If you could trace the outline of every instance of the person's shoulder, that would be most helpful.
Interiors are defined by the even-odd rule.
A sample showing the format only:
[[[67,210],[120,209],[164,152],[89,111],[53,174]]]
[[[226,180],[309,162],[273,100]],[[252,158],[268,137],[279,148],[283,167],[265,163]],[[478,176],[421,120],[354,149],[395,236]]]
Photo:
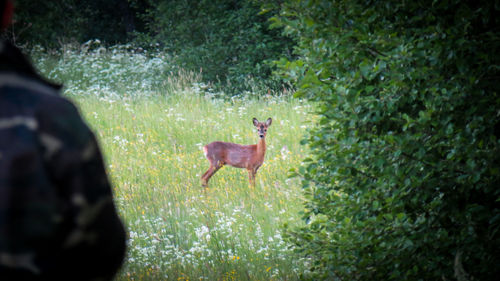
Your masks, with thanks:
[[[39,78],[25,75],[14,72],[8,72],[0,71],[0,90],[2,93],[2,99],[14,101],[17,103],[21,103],[25,106],[30,106],[42,111],[47,111],[50,113],[55,113],[59,111],[75,111],[76,109],[73,103],[68,99],[62,96],[60,92],[60,87],[56,85],[48,83],[46,81]]]
[[[22,53],[20,49],[8,42],[0,40],[0,87],[2,91],[2,99],[11,92],[22,93],[26,95],[33,94],[41,94],[50,97],[57,97],[62,87],[61,85],[54,83],[42,77],[34,67],[28,58]]]
[[[6,71],[0,71],[0,90],[2,93],[2,98],[7,99],[25,100],[29,99],[33,101],[44,100],[56,100],[63,99],[59,94],[60,89],[44,82],[44,81],[36,78],[14,72]]]
[[[81,117],[78,109],[73,102],[61,95],[60,90],[57,88],[36,77],[28,76],[13,72],[0,72],[0,89],[2,101],[2,106],[14,108],[19,108],[11,114],[25,115],[36,120],[38,131],[55,135],[65,136],[65,138],[79,138],[89,134],[87,127]]]

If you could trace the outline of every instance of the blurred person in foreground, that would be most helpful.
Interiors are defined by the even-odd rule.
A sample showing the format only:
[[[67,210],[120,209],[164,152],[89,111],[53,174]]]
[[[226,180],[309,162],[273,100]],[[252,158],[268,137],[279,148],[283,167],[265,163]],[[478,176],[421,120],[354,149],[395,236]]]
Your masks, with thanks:
[[[74,105],[60,95],[60,86],[47,82],[37,74],[33,67],[17,48],[3,40],[0,44],[0,281],[37,280],[111,280],[121,265],[125,254],[126,234],[115,208],[112,198],[112,192],[96,139],[82,119]],[[12,0],[0,0],[2,30],[10,23],[13,7]]]

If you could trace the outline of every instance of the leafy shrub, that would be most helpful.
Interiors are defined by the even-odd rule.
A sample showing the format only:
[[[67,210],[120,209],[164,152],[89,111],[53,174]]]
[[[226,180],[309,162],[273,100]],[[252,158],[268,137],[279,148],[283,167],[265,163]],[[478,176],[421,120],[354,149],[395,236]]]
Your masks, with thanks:
[[[287,1],[281,8],[280,17],[274,19],[275,25],[284,27],[288,34],[298,39],[297,60],[280,62],[284,77],[297,83],[297,96],[318,102],[319,121],[306,141],[314,152],[306,167],[294,172],[304,177],[302,183],[307,197],[304,219],[309,223],[306,227],[289,231],[289,237],[311,261],[309,278],[336,280],[496,280],[500,270],[500,114],[499,78],[500,52],[498,3],[482,1],[473,4],[460,1]]]
[[[155,5],[151,4],[151,8],[145,16],[148,28],[148,34],[138,38],[148,43],[152,42],[161,44],[168,52],[173,54],[178,60],[180,67],[191,71],[202,72],[204,80],[223,87],[231,96],[257,85],[258,90],[267,92],[270,87],[277,90],[281,85],[281,81],[272,78],[270,61],[274,60],[287,53],[292,44],[291,40],[281,35],[279,30],[269,30],[267,20],[272,14],[259,15],[260,7],[256,1],[209,0],[193,1],[174,0],[169,2],[164,0]]]
[[[272,16],[272,12],[260,14],[260,0],[246,0],[242,1],[224,0],[209,1],[205,0],[192,1],[178,0],[106,0],[100,1],[80,0],[62,0],[57,2],[18,0],[16,18],[13,25],[3,35],[18,45],[31,47],[39,45],[49,48],[65,48],[69,43],[78,45],[91,40],[101,40],[105,46],[133,44],[153,52],[158,45],[175,59],[175,64],[188,71],[201,73],[205,84],[209,84],[220,92],[224,91],[230,96],[240,95],[244,92],[257,92],[261,94],[282,90],[283,84],[281,80],[271,74],[273,65],[268,62],[290,53],[293,42],[281,34],[280,30],[269,30],[267,19]]]

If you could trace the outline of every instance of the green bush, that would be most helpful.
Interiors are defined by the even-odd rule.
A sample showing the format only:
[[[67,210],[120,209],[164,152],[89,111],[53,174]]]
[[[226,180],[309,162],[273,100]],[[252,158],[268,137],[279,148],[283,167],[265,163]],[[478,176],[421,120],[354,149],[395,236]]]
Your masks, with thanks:
[[[280,16],[273,19],[275,26],[284,27],[286,32],[298,40],[297,59],[292,61],[282,60],[280,64],[284,77],[297,83],[297,96],[317,102],[319,119],[306,140],[312,150],[312,158],[306,160],[306,166],[293,173],[300,175],[307,200],[304,218],[308,223],[306,227],[289,231],[289,237],[310,260],[310,272],[304,278],[339,280],[496,280],[500,271],[500,136],[499,56],[500,52],[498,1],[483,1],[467,3],[463,1],[312,1],[287,1],[280,7]]]
[[[289,54],[293,44],[292,40],[282,35],[280,30],[270,30],[268,20],[274,13],[261,13],[262,0],[216,0],[212,1],[204,0],[191,1],[181,0],[114,0],[92,1],[62,0],[57,2],[18,0],[14,24],[3,35],[18,45],[31,47],[37,45],[52,49],[65,47],[69,44],[81,44],[98,40],[105,46],[131,44],[142,50],[153,51],[160,47],[174,58],[179,67],[191,72],[201,73],[205,83],[230,96],[254,93],[261,95],[281,90],[284,82],[272,75],[272,61]]]
[[[271,76],[271,66],[270,61],[277,59],[291,48],[292,41],[281,35],[279,30],[268,30],[268,19],[272,14],[260,14],[260,6],[256,1],[250,0],[241,1],[225,0],[207,1],[162,0],[155,5],[151,4],[151,8],[145,16],[147,24],[148,34],[139,38],[148,43],[158,43],[177,58],[179,64],[182,68],[192,71],[202,72],[205,81],[221,86],[230,94],[234,95],[246,90],[255,90],[266,91],[270,88],[277,89],[282,83]],[[249,89],[257,84],[259,89]]]

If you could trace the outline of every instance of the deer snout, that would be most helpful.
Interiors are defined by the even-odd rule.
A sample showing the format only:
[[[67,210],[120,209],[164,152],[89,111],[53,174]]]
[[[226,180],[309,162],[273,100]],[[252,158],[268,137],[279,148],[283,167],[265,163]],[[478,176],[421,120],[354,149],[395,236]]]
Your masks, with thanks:
[[[260,139],[261,138],[264,138],[264,134],[259,134]]]

